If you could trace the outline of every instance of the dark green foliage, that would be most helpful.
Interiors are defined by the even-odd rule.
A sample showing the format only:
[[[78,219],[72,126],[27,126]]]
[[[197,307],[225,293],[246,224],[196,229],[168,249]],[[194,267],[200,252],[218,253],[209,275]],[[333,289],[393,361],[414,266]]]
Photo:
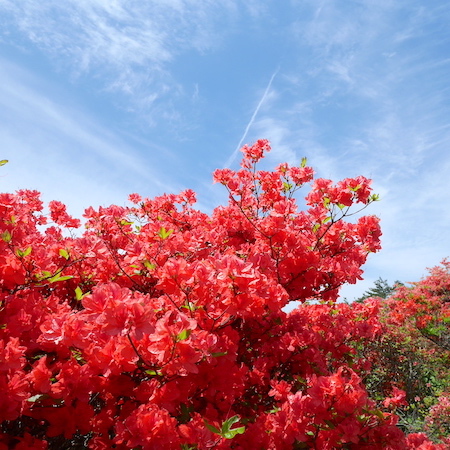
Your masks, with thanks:
[[[400,286],[404,286],[404,284],[397,280],[393,285],[389,285],[388,281],[379,277],[374,283],[374,287],[369,289],[360,297],[356,299],[357,302],[361,302],[368,298],[373,297],[387,298],[394,292],[396,288]]]

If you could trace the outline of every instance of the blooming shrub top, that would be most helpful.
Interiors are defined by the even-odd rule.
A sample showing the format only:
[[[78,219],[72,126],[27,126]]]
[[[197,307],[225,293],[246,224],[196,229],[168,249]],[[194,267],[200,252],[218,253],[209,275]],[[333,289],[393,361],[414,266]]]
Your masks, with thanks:
[[[313,171],[304,160],[299,168],[282,164],[273,172],[256,170],[256,164],[270,148],[267,141],[261,140],[245,149],[241,171],[217,170],[213,178],[229,191],[229,203],[208,215],[193,208],[195,194],[191,191],[144,200],[137,193],[130,196],[131,205],[85,210],[86,230],[81,234],[69,234],[81,224],[67,214],[64,204],[50,202],[50,222],[36,191],[0,194],[0,440],[0,448],[70,448],[215,449],[439,448],[420,435],[404,437],[393,411],[381,410],[369,397],[358,373],[368,365],[356,349],[380,333],[377,301],[351,305],[335,304],[340,285],[359,279],[368,253],[380,250],[378,218],[365,215],[352,224],[344,218],[378,198],[371,194],[370,181],[360,176],[334,184],[329,180],[313,179]],[[304,184],[313,182],[305,211],[298,211],[294,195]],[[281,309],[294,299],[304,304],[288,314]],[[319,300],[319,304],[308,304],[309,299]]]
[[[444,260],[441,265],[429,270],[429,275],[408,287],[404,286],[397,288],[391,297],[382,302],[380,312],[382,331],[380,338],[369,346],[373,351],[371,355],[366,351],[366,357],[374,362],[367,377],[369,390],[375,397],[382,396],[393,384],[404,391],[406,403],[398,412],[402,417],[401,425],[407,428],[419,427],[426,430],[429,435],[450,445],[450,426],[449,415],[450,393],[450,373],[448,369],[450,361],[450,262]]]

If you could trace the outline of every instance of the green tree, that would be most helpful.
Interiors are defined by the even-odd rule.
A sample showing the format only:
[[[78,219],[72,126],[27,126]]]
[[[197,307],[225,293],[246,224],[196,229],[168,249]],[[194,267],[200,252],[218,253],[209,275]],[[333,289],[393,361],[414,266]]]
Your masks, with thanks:
[[[395,291],[397,287],[405,285],[397,280],[393,285],[389,285],[389,283],[385,280],[380,277],[374,282],[374,286],[366,291],[362,296],[356,299],[356,301],[361,302],[368,298],[373,297],[379,297],[385,299],[389,297]]]

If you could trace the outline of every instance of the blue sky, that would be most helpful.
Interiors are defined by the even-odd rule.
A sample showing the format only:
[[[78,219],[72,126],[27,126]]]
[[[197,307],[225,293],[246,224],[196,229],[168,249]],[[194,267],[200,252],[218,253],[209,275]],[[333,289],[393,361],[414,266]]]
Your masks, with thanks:
[[[450,253],[450,4],[446,1],[426,0],[226,0],[0,0],[0,119],[1,159],[11,160],[0,172],[0,189],[5,192],[25,188],[41,190],[44,200],[59,199],[68,205],[69,212],[79,217],[89,205],[125,204],[128,194],[137,192],[146,197],[191,188],[198,192],[199,207],[207,212],[227,198],[221,186],[212,184],[212,170],[222,167],[238,168],[238,146],[264,137],[270,140],[274,149],[265,162],[268,167],[286,161],[296,165],[304,155],[320,177],[339,179],[360,174],[371,178],[382,200],[367,210],[382,219],[383,251],[368,258],[364,281],[343,289],[343,296],[352,299],[370,286],[380,276],[388,280],[416,281]]]

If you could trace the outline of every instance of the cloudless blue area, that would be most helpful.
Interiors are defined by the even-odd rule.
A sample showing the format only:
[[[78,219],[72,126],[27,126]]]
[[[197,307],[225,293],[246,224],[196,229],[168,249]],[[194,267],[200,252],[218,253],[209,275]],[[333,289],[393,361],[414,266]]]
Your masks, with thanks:
[[[371,178],[382,200],[366,211],[382,219],[383,251],[369,257],[363,282],[343,289],[342,295],[350,299],[358,296],[380,276],[388,280],[415,281],[450,254],[450,209],[447,205],[450,188],[450,4],[442,0],[379,0],[338,2],[322,0],[230,0],[226,2],[207,0],[124,1],[90,0],[0,0],[0,115],[1,159],[11,160],[0,172],[1,191],[25,188],[40,190],[45,200],[57,199],[66,203],[71,213],[80,217],[86,207],[126,202],[128,194],[137,192],[146,197],[191,188],[198,192],[198,207],[209,212],[227,197],[222,187],[212,184],[211,172],[218,167],[239,168],[239,146],[266,137],[274,148],[262,165],[264,169],[286,161],[296,165],[305,155],[319,176],[337,180],[361,174]]]

